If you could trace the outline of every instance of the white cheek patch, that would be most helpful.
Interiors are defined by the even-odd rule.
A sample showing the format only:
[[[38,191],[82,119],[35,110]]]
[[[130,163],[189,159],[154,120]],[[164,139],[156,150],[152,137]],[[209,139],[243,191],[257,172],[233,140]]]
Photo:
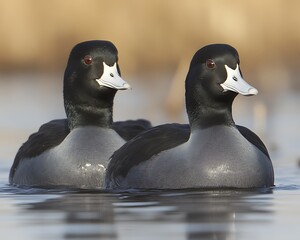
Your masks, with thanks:
[[[231,91],[239,93],[243,95],[255,95],[258,93],[257,89],[248,84],[242,77],[240,73],[239,66],[237,63],[235,70],[225,65],[225,67],[227,74],[227,79],[221,84],[220,84],[224,90],[225,91]]]
[[[121,77],[118,72],[116,63],[115,62],[113,66],[108,66],[104,61],[103,64],[103,72],[102,76],[98,79],[96,79],[96,80],[100,86],[103,86],[119,90],[124,90],[129,89],[131,88],[129,84],[121,78]]]

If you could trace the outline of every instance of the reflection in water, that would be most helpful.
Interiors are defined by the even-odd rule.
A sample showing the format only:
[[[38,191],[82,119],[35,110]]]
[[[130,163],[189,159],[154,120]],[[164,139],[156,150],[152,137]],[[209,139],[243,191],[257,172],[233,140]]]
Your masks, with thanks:
[[[236,226],[238,224],[244,221],[249,221],[244,219],[244,215],[249,215],[256,216],[255,219],[263,219],[257,215],[271,215],[270,207],[267,202],[259,203],[259,199],[256,200],[256,197],[262,197],[257,192],[233,191],[208,191],[198,192],[166,193],[160,193],[159,195],[129,196],[127,200],[130,204],[133,201],[137,202],[146,201],[157,202],[159,206],[166,206],[166,212],[160,212],[156,218],[151,219],[152,222],[160,221],[163,223],[168,217],[168,221],[177,221],[184,225],[185,233],[183,239],[238,239],[237,235],[240,234]],[[130,221],[130,212],[133,206],[129,206],[126,214],[126,210],[124,213]],[[133,213],[132,219],[139,219],[135,212]],[[266,223],[270,217],[268,218],[264,218],[263,223]],[[171,211],[167,211],[171,207],[175,208]],[[144,209],[142,209],[140,214],[142,217]],[[271,191],[264,193],[272,193]],[[153,212],[152,208],[149,212]]]
[[[116,194],[93,192],[84,192],[68,194],[64,194],[57,198],[47,200],[43,202],[27,204],[26,209],[42,215],[53,213],[56,217],[60,216],[64,226],[62,233],[64,239],[188,239],[192,240],[197,239],[237,239],[247,232],[242,232],[238,227],[245,223],[265,224],[271,221],[272,212],[271,207],[272,201],[265,201],[266,198],[273,198],[272,190],[258,192],[228,190],[224,191],[184,191],[168,192],[164,191],[138,192]]]
[[[114,212],[112,203],[116,200],[118,195],[113,195],[102,193],[94,193],[85,192],[81,193],[75,193],[64,195],[60,197],[29,205],[27,209],[29,211],[34,211],[42,214],[57,213],[57,217],[61,215],[62,224],[65,226],[62,232],[63,236],[61,237],[64,239],[116,239],[117,237],[114,227]]]

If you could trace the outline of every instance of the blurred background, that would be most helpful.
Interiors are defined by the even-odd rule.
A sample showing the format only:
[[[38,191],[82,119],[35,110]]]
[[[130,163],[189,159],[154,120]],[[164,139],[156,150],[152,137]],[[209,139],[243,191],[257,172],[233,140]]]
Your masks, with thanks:
[[[300,56],[300,2],[296,0],[288,0],[241,1],[237,0],[208,1],[188,0],[183,1],[163,0],[142,1],[136,0],[117,1],[87,0],[53,0],[49,1],[31,0],[0,0],[0,132],[0,160],[5,159],[11,161],[20,145],[27,139],[29,134],[38,129],[41,124],[55,118],[65,118],[62,95],[62,83],[64,68],[71,48],[78,42],[95,39],[111,40],[119,50],[119,62],[123,77],[132,85],[133,90],[118,93],[115,102],[114,120],[146,118],[152,121],[154,125],[169,122],[187,122],[184,104],[184,82],[190,59],[197,50],[206,44],[217,43],[227,43],[235,47],[239,52],[241,60],[241,68],[245,79],[259,90],[259,95],[251,98],[239,96],[234,105],[234,116],[237,123],[247,126],[260,135],[272,152],[273,158],[297,163],[300,156],[299,143],[300,130],[299,125],[300,83],[299,78]]]

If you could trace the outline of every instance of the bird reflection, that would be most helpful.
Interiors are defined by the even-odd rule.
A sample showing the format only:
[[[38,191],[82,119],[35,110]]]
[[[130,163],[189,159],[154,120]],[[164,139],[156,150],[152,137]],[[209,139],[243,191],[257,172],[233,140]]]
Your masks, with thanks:
[[[63,229],[63,239],[116,239],[117,237],[114,227],[114,223],[113,202],[118,201],[118,195],[114,195],[101,192],[93,192],[79,191],[81,192],[67,193],[55,198],[44,201],[43,202],[33,203],[29,206],[28,210],[38,212],[42,214],[46,217],[50,213],[57,213],[57,222],[62,221]],[[58,219],[60,215],[62,219]]]
[[[62,219],[55,219],[61,222],[63,228],[62,239],[170,239],[187,239],[191,240],[200,239],[221,239],[232,240],[239,239],[244,233],[240,228],[244,223],[259,224],[265,224],[272,220],[272,207],[272,189],[259,191],[215,190],[198,191],[193,190],[185,191],[154,191],[118,193],[90,192],[81,192],[65,193],[57,197],[40,202],[27,205],[27,210],[40,212],[46,218],[48,213],[57,213]]]
[[[156,206],[160,206],[163,210],[156,213],[151,220],[153,222],[177,222],[182,223],[185,227],[185,233],[181,239],[187,239],[191,240],[200,239],[217,239],[232,240],[239,239],[243,233],[238,227],[246,223],[261,224],[265,224],[271,221],[272,210],[271,209],[272,201],[268,200],[273,198],[272,189],[262,189],[257,191],[234,190],[188,191],[164,192],[159,192],[140,194],[128,195],[125,201],[129,202],[152,202],[153,206],[146,206],[149,208]],[[129,211],[133,206],[128,205]],[[141,212],[139,216],[144,216]]]

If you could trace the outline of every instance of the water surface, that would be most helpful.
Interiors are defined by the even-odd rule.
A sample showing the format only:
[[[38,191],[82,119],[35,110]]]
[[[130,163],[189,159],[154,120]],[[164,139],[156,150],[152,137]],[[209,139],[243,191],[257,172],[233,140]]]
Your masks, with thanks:
[[[300,171],[286,168],[278,173],[277,184],[276,188],[246,191],[230,190],[207,191],[199,190],[110,193],[98,191],[45,190],[41,189],[20,189],[8,186],[6,176],[9,169],[7,165],[1,168],[0,205],[1,239],[285,239],[297,239],[300,232],[299,228],[300,216],[300,184],[299,177]]]

